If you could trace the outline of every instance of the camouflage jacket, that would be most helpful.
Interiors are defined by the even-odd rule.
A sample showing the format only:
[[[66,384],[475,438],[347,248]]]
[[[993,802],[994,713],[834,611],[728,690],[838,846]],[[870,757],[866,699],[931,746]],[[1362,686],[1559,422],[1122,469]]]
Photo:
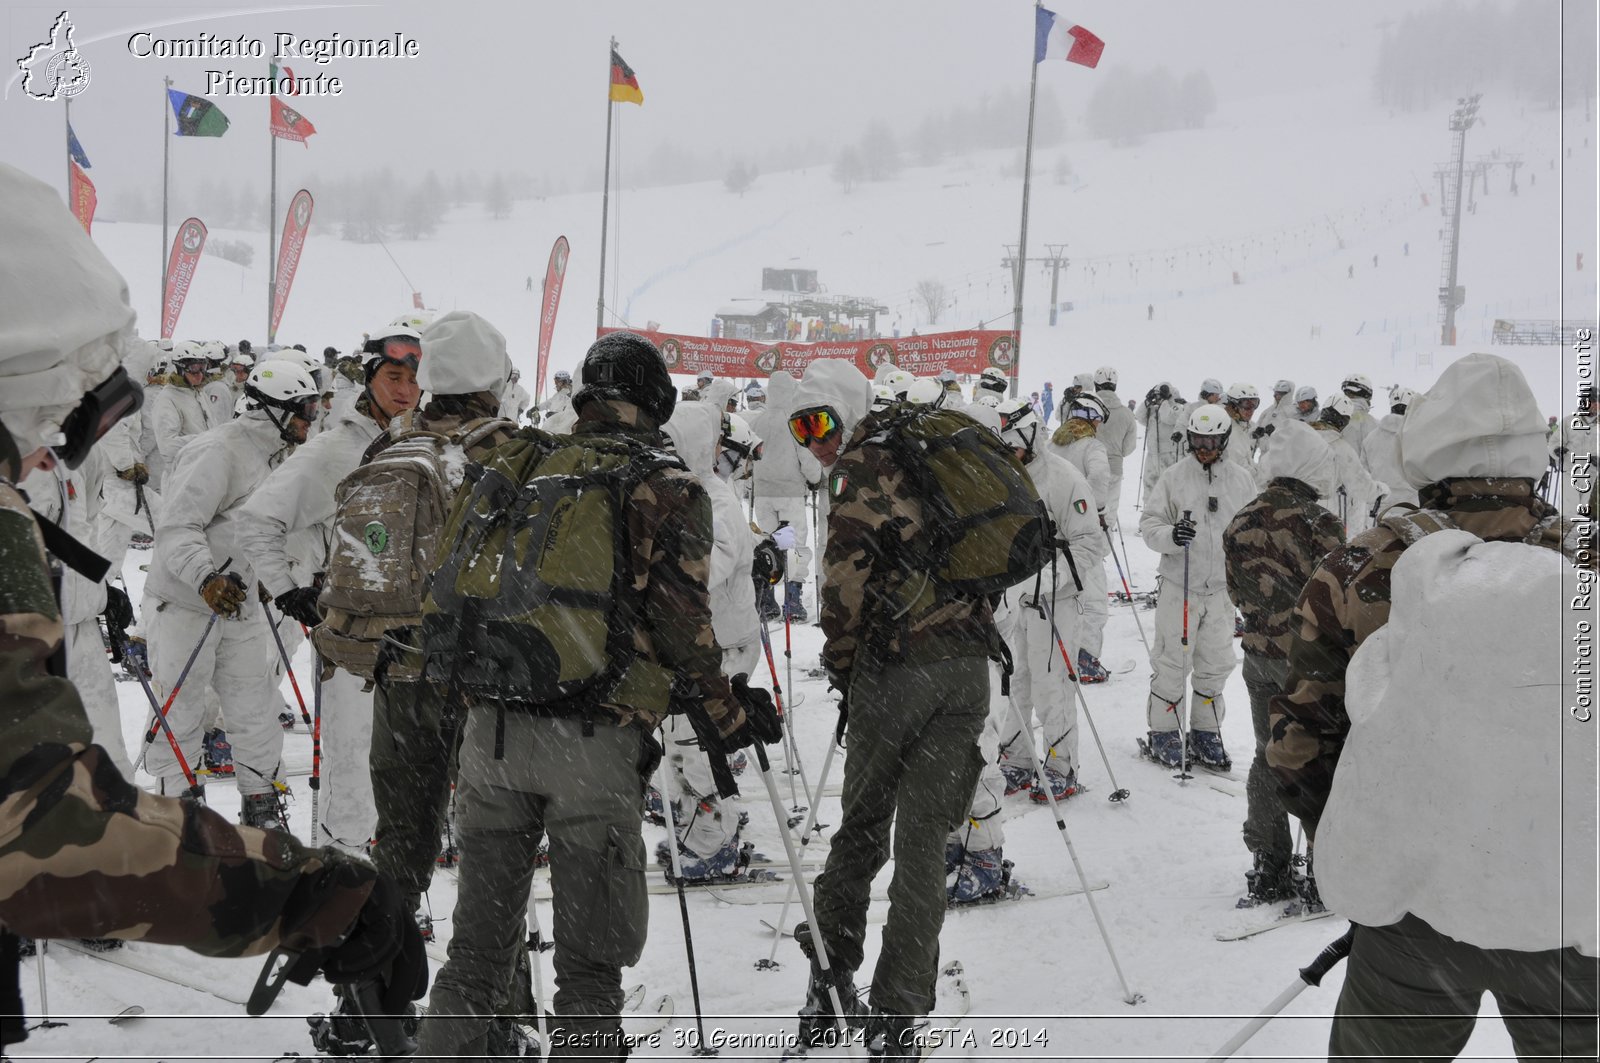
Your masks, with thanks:
[[[652,473],[632,491],[626,511],[631,558],[631,586],[641,605],[634,624],[633,643],[640,656],[666,666],[699,689],[705,711],[724,737],[743,725],[745,717],[722,670],[722,651],[713,632],[709,592],[711,556],[714,542],[711,502],[702,484],[691,472],[668,468]],[[574,437],[626,437],[660,448],[665,438],[643,418],[637,406],[618,400],[599,400],[589,403],[570,434]],[[664,715],[636,706],[608,705],[623,724],[636,721],[653,728]],[[533,430],[526,437],[539,438]]]
[[[1282,477],[1272,480],[1257,498],[1240,510],[1222,533],[1228,595],[1243,615],[1245,651],[1269,658],[1288,658],[1296,603],[1317,564],[1331,551],[1343,545],[1345,538],[1339,518],[1318,504],[1316,490],[1298,480]]]
[[[0,425],[0,588],[0,925],[31,937],[115,937],[181,945],[211,956],[260,954],[281,943],[300,950],[335,945],[354,921],[376,878],[370,868],[330,850],[309,850],[287,834],[239,826],[196,803],[143,793],[121,777],[103,748],[91,744],[92,731],[75,687],[51,667],[62,645],[63,629],[39,528],[10,478],[20,463],[12,439]]]
[[[1271,700],[1266,761],[1278,779],[1285,809],[1300,818],[1309,836],[1313,835],[1331,790],[1332,779],[1351,724],[1345,706],[1345,675],[1351,659],[1364,640],[1387,623],[1390,609],[1390,572],[1409,543],[1382,523],[1332,552],[1317,566],[1294,608],[1298,626],[1291,639],[1286,691]],[[1521,541],[1554,511],[1534,494],[1530,480],[1473,478],[1442,481],[1419,491],[1423,508],[1444,511],[1460,528],[1488,541]],[[1567,528],[1561,522],[1546,530],[1539,543],[1560,550]]]
[[[885,443],[872,437],[882,429],[874,417],[864,418],[828,475],[829,504],[820,623],[826,638],[821,661],[839,690],[863,653],[877,662],[927,663],[962,656],[995,656],[999,641],[989,600],[949,593],[918,562],[913,544],[926,538],[923,508],[908,479]]]

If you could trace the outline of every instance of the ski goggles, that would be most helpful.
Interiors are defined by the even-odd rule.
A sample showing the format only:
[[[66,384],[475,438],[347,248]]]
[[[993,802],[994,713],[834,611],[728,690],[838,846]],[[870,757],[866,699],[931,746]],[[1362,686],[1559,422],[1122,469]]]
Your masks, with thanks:
[[[803,446],[813,443],[825,443],[836,437],[841,432],[841,426],[834,410],[829,407],[820,407],[799,412],[790,418],[788,424],[792,436],[797,443]]]
[[[1104,420],[1099,410],[1082,407],[1074,407],[1069,411],[1068,420],[1079,419],[1098,423]]]
[[[422,353],[418,342],[408,337],[389,337],[382,340],[381,356],[384,360],[403,365],[415,371],[419,368]]]
[[[143,390],[131,380],[125,370],[119,367],[112,375],[84,395],[77,407],[66,418],[59,434],[50,444],[57,459],[73,470],[79,467],[96,441],[103,437],[118,421],[141,408],[143,401]]]

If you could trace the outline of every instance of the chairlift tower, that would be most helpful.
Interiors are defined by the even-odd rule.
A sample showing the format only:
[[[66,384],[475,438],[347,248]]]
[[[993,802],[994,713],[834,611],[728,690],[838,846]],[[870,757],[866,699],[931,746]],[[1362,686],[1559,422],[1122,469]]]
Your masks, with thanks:
[[[1439,291],[1441,334],[1441,345],[1454,346],[1456,341],[1455,313],[1464,302],[1464,290],[1457,285],[1463,185],[1465,174],[1465,134],[1475,124],[1481,93],[1458,99],[1456,109],[1450,116],[1449,127],[1452,132],[1455,159],[1453,181],[1445,186],[1446,202],[1443,206],[1452,218],[1450,236],[1446,249]]]

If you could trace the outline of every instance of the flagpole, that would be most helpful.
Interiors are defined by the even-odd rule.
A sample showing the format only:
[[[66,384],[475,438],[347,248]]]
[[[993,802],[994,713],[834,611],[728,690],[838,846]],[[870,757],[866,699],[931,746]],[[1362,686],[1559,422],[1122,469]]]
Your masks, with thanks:
[[[64,104],[67,166],[66,167],[66,192],[65,199],[70,209],[74,209],[72,194],[72,175],[71,168],[72,164],[70,110],[70,96],[63,96]]]
[[[168,249],[170,245],[168,227],[169,223],[168,204],[169,197],[171,121],[167,118],[167,113],[170,108],[170,98],[168,93],[173,83],[170,78],[164,78],[165,87],[163,93],[163,124],[164,132],[163,165],[162,226],[161,264],[161,293],[160,314],[165,315],[167,295],[167,269]]]
[[[597,303],[597,331],[604,327],[605,275],[605,261],[609,197],[609,181],[613,103],[610,90],[611,56],[615,51],[618,42],[612,37],[609,45],[607,61],[607,90],[606,95],[607,109],[606,142],[602,202],[602,229],[600,239],[600,279]]]
[[[272,318],[276,300],[276,269],[277,265],[276,244],[276,189],[277,147],[278,137],[272,132],[270,114],[269,117],[270,164],[269,171],[269,252],[267,264],[269,272],[269,279],[267,289],[267,316],[266,321],[267,341],[269,346],[275,342],[275,331],[272,324]]]
[[[1032,65],[1024,166],[1024,178],[1019,241],[1015,275],[1015,299],[1013,317],[1014,343],[1013,352],[1013,371],[1010,382],[1010,397],[1017,397],[1020,374],[1020,366],[1023,301],[1023,291],[1026,269],[1026,246],[1033,143],[1037,78],[1039,62],[1031,55]],[[1042,0],[1036,0],[1036,26]]]

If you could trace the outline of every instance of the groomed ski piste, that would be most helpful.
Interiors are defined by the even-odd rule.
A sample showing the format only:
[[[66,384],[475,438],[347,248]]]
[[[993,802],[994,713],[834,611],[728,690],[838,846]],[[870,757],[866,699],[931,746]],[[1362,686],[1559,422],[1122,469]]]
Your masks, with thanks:
[[[1265,97],[1222,100],[1207,129],[1151,136],[1135,147],[1080,140],[1038,153],[1030,240],[1071,239],[1074,254],[1093,256],[1262,242],[1235,287],[1218,265],[1195,262],[1134,277],[1119,263],[1093,286],[1073,280],[1061,294],[1076,304],[1054,330],[1046,325],[1040,275],[1031,272],[1023,392],[1105,363],[1119,367],[1124,400],[1170,379],[1191,399],[1202,376],[1252,381],[1264,390],[1283,375],[1329,392],[1345,372],[1424,389],[1453,356],[1485,347],[1493,317],[1555,318],[1590,282],[1570,269],[1574,250],[1593,252],[1595,172],[1581,100],[1563,114],[1498,90],[1488,96],[1468,153],[1520,151],[1526,162],[1515,198],[1499,170],[1463,227],[1461,346],[1433,346],[1442,226],[1431,170],[1449,149],[1445,107],[1396,117],[1370,103],[1365,68]],[[1197,771],[1186,783],[1138,755],[1148,681],[1143,667],[1083,691],[1125,802],[1107,801],[1115,787],[1089,733],[1081,736],[1079,770],[1090,791],[1065,802],[1065,822],[1088,877],[1108,886],[1092,893],[1138,1005],[1128,1005],[1050,812],[1021,795],[1006,800],[1006,854],[1021,881],[1053,894],[947,918],[940,957],[962,964],[971,1008],[937,1059],[1203,1059],[1280,992],[1345,925],[1336,917],[1293,923],[1243,940],[1219,941],[1272,917],[1273,909],[1235,910],[1250,860],[1239,835],[1246,802]],[[792,261],[820,269],[831,290],[891,293],[930,275],[945,278],[961,299],[946,328],[1008,314],[1004,278],[988,266],[1016,236],[1019,152],[968,155],[842,193],[820,165],[805,173],[766,173],[740,198],[718,183],[637,189],[627,173],[620,313],[698,334],[727,295],[756,288],[761,266]],[[51,1028],[35,1030],[13,1058],[271,1059],[314,1054],[304,1017],[333,1005],[327,985],[288,986],[266,1017],[246,1019],[242,1007],[261,960],[224,961],[137,943],[124,951],[171,981],[58,946],[45,959]],[[518,203],[510,222],[489,222],[477,206],[457,209],[435,238],[394,247],[431,306],[479,311],[507,334],[525,383],[531,378],[536,295],[523,290],[557,233],[573,238],[572,266],[553,368],[574,368],[592,336],[597,193]],[[688,899],[706,1034],[726,1037],[720,1059],[778,1058],[803,999],[807,965],[791,939],[777,942],[778,970],[755,969],[771,951],[780,905],[727,904],[693,891]],[[313,225],[280,339],[343,347],[410,303],[379,247],[342,242]],[[265,234],[217,229],[211,234],[258,245],[254,270],[206,257],[190,293],[180,335],[259,338]],[[675,1020],[635,1058],[684,1058],[695,1024],[676,895],[652,896],[649,945],[623,981],[675,999]],[[834,697],[806,674],[822,644],[815,625],[793,626],[793,718],[802,759],[814,786],[835,725]],[[1319,1057],[1345,969],[1341,966],[1254,1037],[1245,1059]],[[116,223],[97,219],[94,238],[128,278],[141,322],[157,321],[156,227]],[[1154,587],[1156,556],[1137,538],[1138,454],[1130,458],[1120,516],[1135,593]],[[752,839],[787,879],[773,814],[753,764],[741,778]],[[1242,779],[1253,747],[1245,685],[1237,669],[1226,686],[1225,742]],[[1505,347],[1551,412],[1557,408],[1559,350]],[[1105,658],[1144,658],[1129,605],[1112,603]],[[427,902],[442,946],[451,936],[455,876],[438,873]],[[1509,1060],[1512,1045],[1499,1022],[1481,1022],[1463,1055]],[[150,717],[137,684],[118,684],[131,755]],[[312,798],[303,776],[292,779],[291,826],[307,837]],[[137,604],[149,552],[129,552],[123,575]],[[30,1018],[41,1018],[36,959],[20,975]],[[212,781],[209,802],[226,817],[238,813],[232,784]],[[310,735],[286,736],[287,766],[309,767]],[[1317,231],[1274,259],[1273,234],[1304,227]],[[1571,144],[1564,217],[1556,158]],[[1070,156],[1073,176],[1063,185],[1049,179],[1058,154]],[[879,944],[874,923],[859,981],[868,982]],[[820,821],[838,823],[838,798],[823,798]],[[133,1005],[145,1014],[114,1026],[106,1020]],[[771,629],[782,677],[783,629]],[[300,677],[311,671],[304,646],[294,660]],[[777,783],[789,815],[789,776]],[[651,853],[661,830],[644,827]]]

